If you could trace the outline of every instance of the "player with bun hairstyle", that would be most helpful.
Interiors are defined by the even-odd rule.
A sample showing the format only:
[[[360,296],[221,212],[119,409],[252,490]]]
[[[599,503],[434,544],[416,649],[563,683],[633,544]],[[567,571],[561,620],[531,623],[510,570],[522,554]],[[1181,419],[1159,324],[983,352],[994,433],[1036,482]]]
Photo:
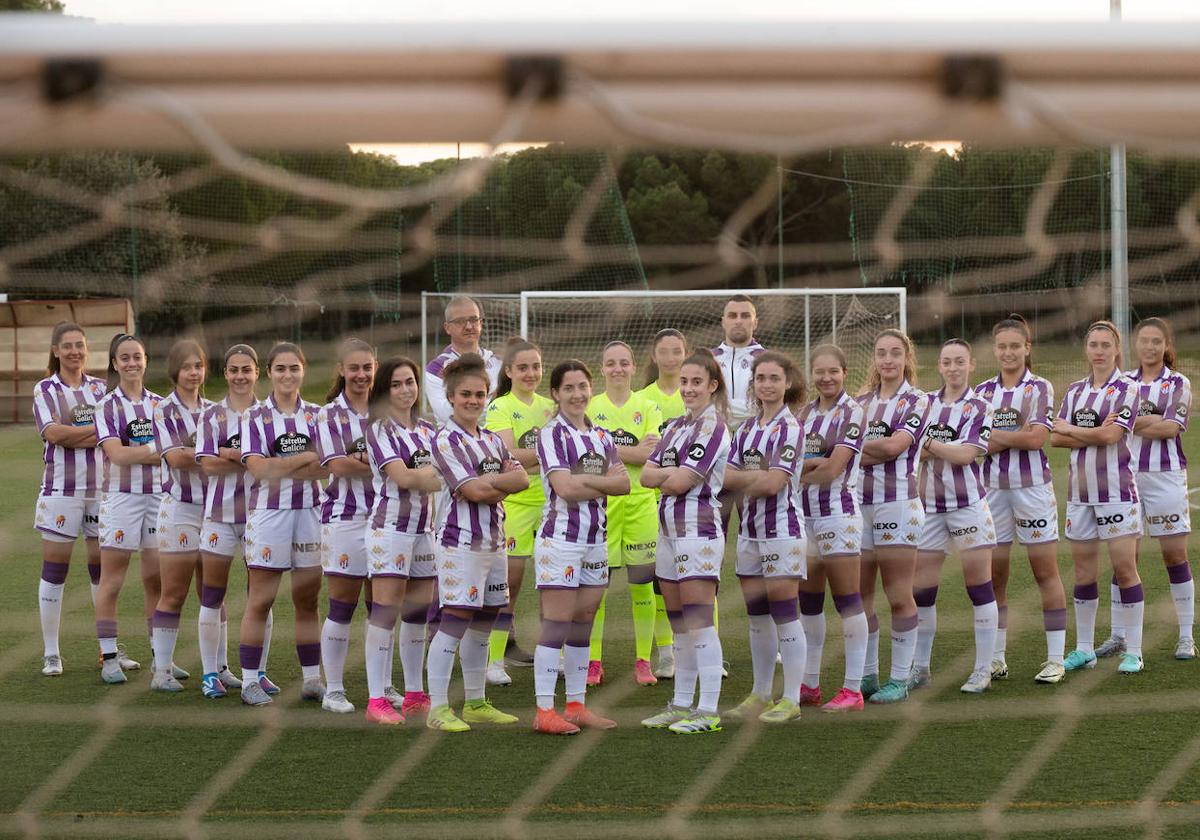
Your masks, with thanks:
[[[427,662],[431,707],[426,720],[427,727],[448,732],[468,731],[471,723],[512,724],[519,719],[496,709],[485,697],[489,637],[499,611],[508,602],[502,502],[509,495],[528,488],[527,471],[512,457],[500,436],[479,424],[487,402],[489,383],[483,358],[467,353],[444,368],[444,383],[453,414],[434,438],[433,461],[445,485],[437,500],[442,522],[435,547],[441,615],[440,627],[430,644]],[[466,699],[460,719],[448,705],[449,684],[456,651],[460,657]]]
[[[542,483],[537,476],[539,467],[536,448],[539,431],[556,413],[553,401],[535,392],[543,377],[542,356],[538,346],[517,336],[506,341],[495,395],[487,409],[482,425],[500,436],[512,457],[525,468],[529,476],[529,488],[510,495],[504,501],[504,524],[508,571],[508,605],[501,608],[490,639],[487,677],[489,684],[507,685],[512,682],[505,669],[505,659],[517,666],[530,666],[534,659],[516,645],[512,632],[515,606],[520,592],[526,565],[533,555],[535,535],[541,522],[545,500]]]
[[[573,359],[559,363],[551,373],[550,388],[559,413],[538,434],[537,451],[546,501],[536,548],[534,568],[540,597],[541,635],[535,652],[536,732],[561,735],[577,734],[582,728],[612,729],[616,723],[589,710],[585,704],[593,617],[609,581],[606,532],[607,498],[627,495],[631,482],[608,431],[592,424],[586,413],[591,397],[591,373],[583,362]],[[555,711],[554,697],[560,659],[563,663],[566,702],[563,716]]]
[[[800,705],[819,705],[821,698],[819,679],[825,634],[824,601],[826,579],[842,622],[845,654],[844,686],[821,708],[827,712],[857,711],[865,708],[861,688],[866,651],[868,627],[859,588],[862,517],[857,496],[857,486],[864,425],[862,406],[845,392],[845,378],[849,370],[844,352],[835,345],[822,345],[812,350],[810,374],[819,397],[797,413],[805,429],[802,495],[808,557],[807,577],[799,583],[800,619],[807,643],[803,682],[800,688]]]
[[[664,711],[643,720],[644,727],[667,728],[680,735],[719,731],[721,724],[717,712],[723,671],[721,645],[714,622],[714,607],[725,543],[717,497],[723,481],[731,439],[724,421],[725,391],[720,369],[710,351],[700,350],[688,357],[680,368],[680,393],[688,413],[670,422],[642,471],[642,485],[660,490],[658,539],[656,549],[656,573],[674,632],[676,669],[674,698]],[[692,708],[698,679],[700,688],[698,704]]]
[[[764,723],[785,723],[800,716],[800,691],[804,671],[806,639],[796,608],[800,581],[807,575],[803,505],[797,485],[805,433],[795,414],[804,399],[804,375],[791,358],[780,352],[766,351],[757,354],[750,369],[751,404],[759,413],[743,421],[733,435],[723,487],[741,498],[736,570],[749,617],[751,650],[754,680],[751,694],[724,715],[737,721],[756,717]],[[784,677],[783,696],[774,704],[771,697],[777,651],[782,657]]]
[[[100,508],[101,575],[95,601],[97,635],[101,650],[101,677],[106,684],[126,683],[124,670],[140,667],[131,660],[124,661],[117,640],[117,602],[133,551],[139,551],[148,632],[154,610],[161,595],[157,533],[157,527],[162,488],[158,454],[154,444],[154,414],[162,398],[144,387],[147,357],[142,341],[133,336],[118,332],[109,347],[109,392],[96,407],[94,418],[98,446],[104,451],[104,493]]]
[[[1024,318],[1014,313],[993,326],[993,351],[999,367],[999,374],[974,388],[978,397],[988,402],[993,410],[993,426],[983,470],[988,506],[993,518],[998,545],[992,551],[992,577],[998,611],[998,626],[991,670],[993,679],[1007,679],[1006,645],[1007,635],[1007,588],[1010,571],[1010,555],[1014,540],[1024,546],[1041,595],[1047,658],[1034,680],[1049,685],[1062,681],[1067,618],[1065,595],[1057,564],[1058,514],[1048,459],[1044,451],[1054,416],[1054,390],[1050,382],[1032,372],[1032,334]]]
[[[99,521],[99,495],[103,455],[96,445],[95,408],[106,393],[105,381],[87,374],[88,345],[83,328],[72,322],[60,322],[52,330],[47,376],[33,388],[33,416],[43,444],[43,478],[35,513],[35,528],[41,533],[43,562],[38,588],[39,609],[44,646],[42,674],[55,677],[64,673],[59,641],[63,595],[72,551],[77,538],[83,536],[93,603],[100,576]]]
[[[418,364],[405,357],[392,357],[381,364],[370,392],[371,422],[366,432],[367,449],[374,474],[374,505],[370,515],[366,540],[368,565],[374,604],[368,619],[365,648],[369,698],[366,720],[386,725],[402,723],[406,717],[429,711],[430,701],[423,688],[426,619],[436,577],[432,532],[432,493],[442,488],[440,478],[431,463],[435,426],[419,417],[420,377]],[[397,618],[400,622],[399,645],[405,688],[398,713],[391,698],[393,637]]]
[[[1094,635],[1098,601],[1097,579],[1100,543],[1105,543],[1119,588],[1127,646],[1117,670],[1121,674],[1140,673],[1144,668],[1141,649],[1144,606],[1143,589],[1136,565],[1137,542],[1141,529],[1141,511],[1128,440],[1138,416],[1138,386],[1121,372],[1121,338],[1115,326],[1106,320],[1092,323],[1085,334],[1084,352],[1090,368],[1089,376],[1070,385],[1052,427],[1051,444],[1069,450],[1069,490],[1065,532],[1070,543],[1075,576],[1074,593],[1077,647],[1064,658],[1065,671],[1095,667]]]
[[[321,407],[304,401],[300,395],[307,361],[297,345],[280,341],[267,355],[267,369],[272,388],[267,398],[244,414],[240,431],[241,459],[252,478],[244,545],[248,575],[248,594],[241,627],[239,655],[242,672],[241,702],[255,707],[272,702],[259,677],[263,655],[265,627],[285,571],[291,571],[292,598],[295,609],[295,645],[302,672],[301,699],[321,701],[325,692],[320,676],[321,633],[318,624],[318,602],[321,585],[320,550],[320,480],[329,474],[320,463],[314,444]]]

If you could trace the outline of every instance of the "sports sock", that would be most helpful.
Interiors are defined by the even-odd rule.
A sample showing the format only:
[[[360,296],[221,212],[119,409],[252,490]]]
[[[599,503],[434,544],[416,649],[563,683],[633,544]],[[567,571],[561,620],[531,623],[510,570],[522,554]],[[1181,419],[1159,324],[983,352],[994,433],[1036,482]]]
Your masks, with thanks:
[[[801,684],[804,676],[806,657],[806,649],[809,645],[804,628],[798,615],[796,601],[789,600],[770,602],[770,616],[776,627],[779,653],[782,659],[783,673],[783,696],[798,704]]]
[[[861,691],[861,683],[864,671],[868,630],[866,616],[863,609],[860,593],[845,596],[834,596],[835,605],[842,619],[845,658],[844,687],[856,692]]]
[[[534,652],[534,670],[535,692],[538,708],[553,708],[554,704],[555,689],[557,684],[559,663],[563,656],[563,646],[570,627],[570,622],[543,619],[541,623],[541,631],[539,640]]]
[[[443,611],[437,632],[430,642],[427,660],[428,681],[431,705],[436,707],[448,704],[448,692],[455,655],[468,626],[468,621],[447,612]]]
[[[489,635],[488,656],[488,662],[503,662],[505,652],[513,622],[513,612],[501,612],[496,615],[496,619]]]
[[[967,593],[973,605],[975,645],[975,657],[974,670],[990,669],[993,654],[995,649],[998,618],[998,609],[995,601],[993,583],[989,580],[984,583],[967,587]]]
[[[1047,642],[1047,658],[1050,663],[1063,664],[1066,638],[1067,610],[1063,608],[1054,610],[1043,610],[1043,617],[1044,626]]]
[[[1121,607],[1121,590],[1114,573],[1110,583],[1110,606],[1111,634],[1112,638],[1124,639],[1126,634],[1125,627],[1122,622],[1124,617]]]
[[[239,663],[241,667],[243,686],[247,686],[259,680],[260,667],[263,657],[263,647],[240,644],[239,649]]]
[[[398,642],[400,659],[403,675],[405,692],[422,692],[424,687],[423,669],[425,654],[426,623],[424,617],[424,610],[421,609],[421,622],[402,620],[399,627]]]
[[[602,597],[598,606],[592,626],[589,643],[589,656],[591,660],[602,661],[603,647],[604,624],[606,612],[607,591]]]
[[[629,583],[629,589],[631,598],[636,659],[650,660],[654,637],[655,617],[655,607],[652,583]]]
[[[676,665],[672,705],[683,708],[692,708],[695,698],[695,691],[698,677],[696,653],[691,634],[678,628],[674,633],[673,643]]]
[[[585,703],[585,698],[591,628],[590,623],[572,622],[563,650],[564,683],[567,702],[576,703]]]
[[[321,645],[319,641],[315,643],[297,643],[295,646],[299,663],[301,664],[302,679],[305,683],[311,680],[319,680],[321,675]]]
[[[364,644],[366,671],[369,699],[383,698],[385,689],[390,682],[388,670],[389,652],[392,646],[392,630],[369,619],[366,627]]]
[[[271,643],[273,627],[273,609],[268,611],[263,634],[263,641],[261,651],[261,660],[259,666],[259,672],[266,672]]]
[[[717,628],[712,625],[688,632],[693,644],[700,688],[697,710],[706,714],[716,714],[718,706],[723,676],[722,650]]]
[[[1094,643],[1095,625],[1099,602],[1097,583],[1083,585],[1075,585],[1074,590],[1074,602],[1077,637],[1077,649],[1087,652],[1094,652]]]
[[[460,664],[463,676],[465,700],[483,700],[486,696],[486,682],[485,678],[488,661],[490,628],[476,626],[474,622],[464,635],[459,650]]]
[[[877,615],[867,615],[867,622],[868,627],[864,658],[864,675],[869,674],[879,675],[880,671],[879,662],[879,624]]]
[[[223,663],[223,651],[220,646],[222,625],[221,614],[225,592],[224,588],[202,585],[197,628],[202,670],[203,674],[216,673]]]
[[[223,602],[222,603],[219,610],[219,632],[217,662],[218,671],[228,668],[228,618],[227,611]]]
[[[329,692],[344,691],[344,666],[348,654],[350,626],[356,607],[356,602],[348,602],[330,598],[328,615],[322,628],[320,647],[325,673],[326,687]]]
[[[1170,589],[1178,621],[1180,638],[1192,638],[1193,632],[1195,602],[1194,595],[1194,583],[1189,563],[1183,563],[1167,567]]]
[[[995,640],[995,645],[992,656],[993,660],[1006,661],[1006,656],[1007,635],[1008,617],[1008,608],[1007,604],[1002,606],[997,603],[998,619]]]
[[[659,647],[672,646],[674,629],[667,614],[665,603],[661,594],[655,593],[654,599],[655,603],[655,642]]]
[[[917,637],[913,663],[915,667],[922,668],[928,670],[931,664],[932,650],[937,632],[937,618],[936,599],[938,591],[938,586],[914,589],[914,599],[917,605]]]
[[[68,570],[68,564],[49,563],[44,561],[39,586],[39,609],[44,645],[44,656],[60,655],[59,642],[63,594]]]
[[[891,622],[892,658],[890,676],[892,680],[905,681],[911,669],[918,634],[917,630],[918,620],[916,616],[904,617],[893,616]]]
[[[1126,649],[1127,653],[1140,657],[1142,656],[1142,645],[1144,610],[1144,593],[1142,583],[1121,590],[1122,625],[1126,634]]]
[[[152,618],[152,647],[154,655],[154,667],[157,672],[170,671],[179,628],[180,618],[180,613],[170,613],[156,609]]]
[[[749,642],[752,661],[753,684],[751,692],[762,697],[771,697],[774,676],[776,657],[779,647],[775,621],[771,617],[768,599],[764,596],[746,603],[749,622]]]

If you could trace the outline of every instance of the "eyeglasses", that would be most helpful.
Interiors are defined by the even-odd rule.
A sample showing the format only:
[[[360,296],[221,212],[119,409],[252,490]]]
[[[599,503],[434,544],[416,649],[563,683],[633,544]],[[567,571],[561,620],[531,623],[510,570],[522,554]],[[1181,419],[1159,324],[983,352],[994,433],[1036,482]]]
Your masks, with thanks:
[[[457,327],[472,326],[479,326],[483,324],[485,319],[478,316],[472,316],[468,317],[462,317],[446,321],[446,324]]]

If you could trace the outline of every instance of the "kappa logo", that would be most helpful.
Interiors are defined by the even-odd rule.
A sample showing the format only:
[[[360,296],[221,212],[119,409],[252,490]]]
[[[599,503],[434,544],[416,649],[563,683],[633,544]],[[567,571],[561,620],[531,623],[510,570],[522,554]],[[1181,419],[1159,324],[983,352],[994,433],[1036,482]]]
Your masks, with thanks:
[[[445,586],[449,587],[453,587],[457,586],[462,582],[457,578],[451,575],[444,578],[442,582]]]
[[[711,557],[714,555],[714,551],[711,547],[706,545],[701,549],[700,554],[703,557]]]
[[[451,560],[447,558],[442,561],[440,565],[443,570],[453,570],[457,568],[456,564]]]
[[[767,574],[773,574],[776,572],[776,568],[774,564],[766,564],[764,569]]]
[[[371,548],[371,552],[376,555],[380,555],[384,553],[384,549],[379,545],[375,545]]]

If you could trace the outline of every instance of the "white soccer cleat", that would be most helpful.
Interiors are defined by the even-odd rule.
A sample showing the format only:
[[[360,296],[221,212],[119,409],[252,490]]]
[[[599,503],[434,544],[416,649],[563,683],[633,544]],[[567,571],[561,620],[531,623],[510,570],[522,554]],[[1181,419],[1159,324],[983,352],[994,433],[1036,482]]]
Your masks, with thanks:
[[[1197,655],[1197,650],[1195,642],[1192,637],[1182,637],[1178,640],[1174,655],[1174,658],[1178,660],[1188,660],[1195,659]]]
[[[511,685],[512,680],[505,670],[503,661],[495,661],[488,664],[486,672],[486,681],[488,685],[505,686]]]
[[[1126,643],[1124,638],[1111,636],[1095,649],[1094,653],[1097,658],[1105,658],[1124,653],[1126,649]]]
[[[403,706],[404,696],[394,686],[390,685],[384,688],[383,697],[387,701],[395,711],[401,711]]]
[[[994,659],[991,664],[991,676],[993,680],[1000,680],[1007,679],[1009,675],[1009,669],[1005,659]]]
[[[352,713],[355,709],[354,705],[348,700],[344,691],[337,690],[335,691],[326,691],[322,699],[322,708],[328,711],[340,714]]]
[[[326,691],[325,687],[319,678],[313,678],[304,681],[301,690],[301,698],[304,700],[319,701],[323,701]]]
[[[117,657],[102,660],[101,671],[101,676],[104,683],[111,684],[120,684],[128,681]]]
[[[990,666],[976,669],[972,672],[968,679],[960,688],[961,692],[975,694],[982,694],[990,687],[992,679]]]
[[[122,670],[127,671],[139,670],[141,666],[139,662],[129,657],[123,644],[117,645],[117,660]]]
[[[45,676],[61,676],[63,673],[63,665],[61,656],[57,655],[48,655],[43,657],[43,663],[42,674]]]
[[[173,672],[169,671],[155,671],[152,676],[150,684],[150,688],[152,691],[168,693],[177,693],[183,691],[183,685],[174,677]]]
[[[1043,663],[1042,668],[1034,678],[1036,683],[1047,684],[1058,684],[1064,680],[1066,673],[1065,666],[1061,663],[1047,661]]]
[[[673,647],[669,645],[658,647],[658,662],[653,671],[653,675],[660,679],[673,679],[675,674],[675,660]]]
[[[228,667],[224,667],[217,672],[217,677],[220,682],[226,689],[237,690],[242,687],[242,683],[241,679],[231,672]]]

